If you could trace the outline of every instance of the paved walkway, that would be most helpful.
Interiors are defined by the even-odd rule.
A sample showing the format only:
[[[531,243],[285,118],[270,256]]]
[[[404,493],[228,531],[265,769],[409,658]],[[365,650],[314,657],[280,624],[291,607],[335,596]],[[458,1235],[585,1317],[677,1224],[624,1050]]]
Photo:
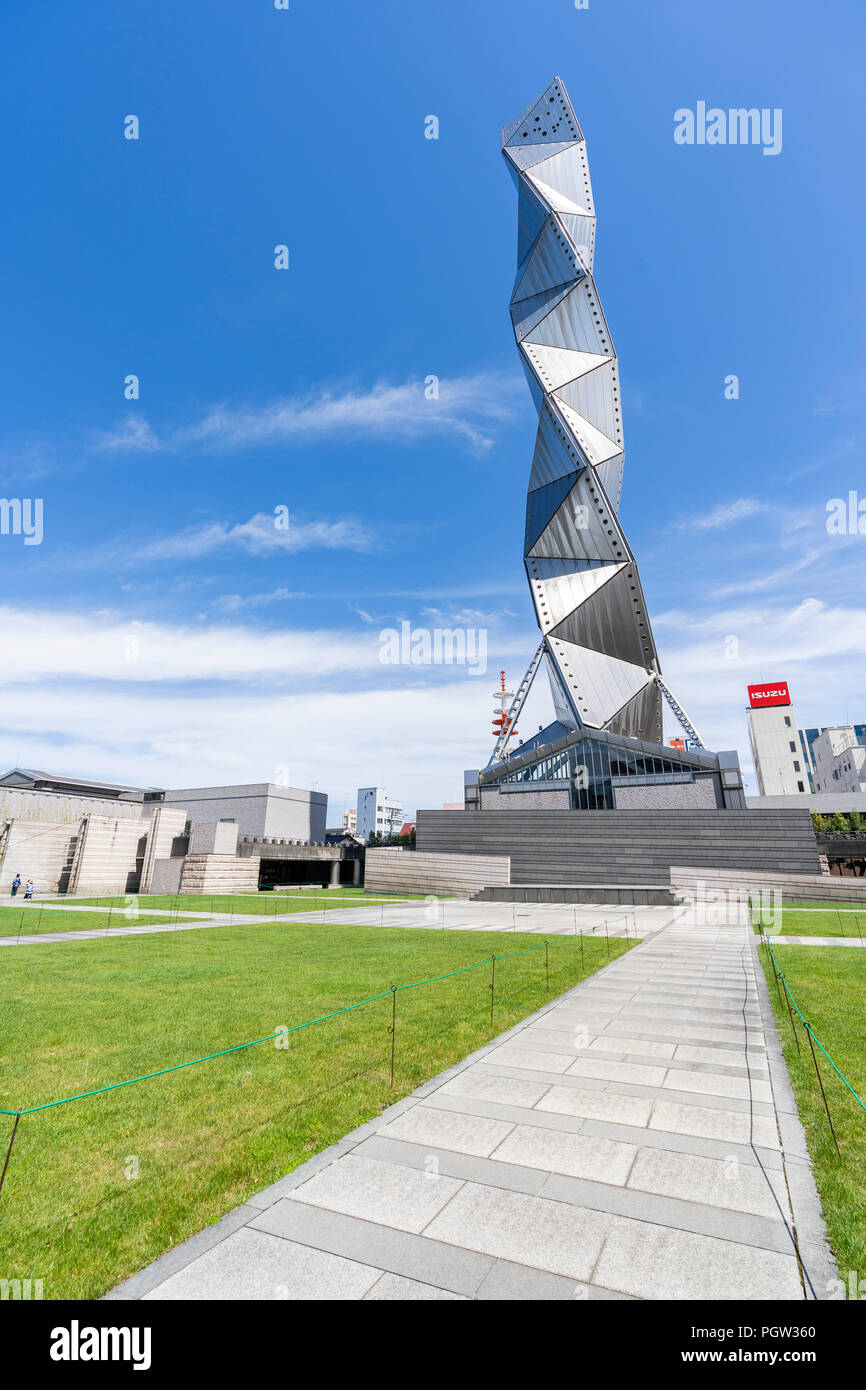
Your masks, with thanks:
[[[126,1299],[795,1299],[826,1297],[836,1271],[828,1253],[811,1170],[751,932],[746,926],[702,927],[681,916],[628,954],[398,1104],[127,1281],[107,1297]]]
[[[647,937],[672,920],[681,909],[666,907],[628,907],[606,905],[533,905],[474,902],[455,899],[440,902],[410,901],[381,905],[373,903],[345,909],[332,908],[266,916],[259,914],[181,913],[178,920],[160,920],[142,917],[102,928],[33,933],[0,937],[0,947],[195,930],[225,926],[283,923],[379,926],[437,930],[530,932],[545,935],[568,935],[581,932],[596,936]],[[108,923],[109,908],[79,907],[78,911],[103,912]],[[113,922],[123,921],[122,910],[113,909]]]

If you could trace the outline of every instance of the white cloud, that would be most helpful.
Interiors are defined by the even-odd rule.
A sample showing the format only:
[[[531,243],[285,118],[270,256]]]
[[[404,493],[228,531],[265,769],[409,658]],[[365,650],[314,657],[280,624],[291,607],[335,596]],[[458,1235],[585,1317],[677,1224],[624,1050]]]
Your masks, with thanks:
[[[278,588],[271,591],[243,596],[239,594],[229,594],[221,596],[213,602],[213,607],[218,610],[229,613],[239,611],[246,608],[260,608],[276,602],[289,601],[295,599],[310,599],[312,595],[302,591],[291,591],[285,588]]]
[[[758,593],[778,589],[782,581],[799,573],[824,557],[824,552],[812,548],[793,563],[767,573],[760,574],[750,579],[736,582],[716,589],[717,597],[729,597],[737,594]]]
[[[141,415],[131,413],[111,431],[98,431],[96,435],[96,449],[103,451],[133,451],[154,452],[162,447],[158,438],[145,418]]]
[[[366,553],[376,548],[377,542],[372,530],[357,519],[325,520],[298,523],[292,522],[284,529],[278,529],[273,514],[257,513],[246,522],[233,524],[214,522],[189,527],[177,533],[149,541],[135,552],[132,558],[149,559],[194,559],[226,548],[239,549],[255,555],[265,555],[282,551],[291,553],[314,548],[343,549]]]
[[[212,406],[200,420],[170,431],[160,439],[142,416],[131,415],[114,430],[98,432],[95,447],[106,451],[174,449],[205,445],[228,449],[333,436],[372,437],[408,441],[434,434],[448,434],[464,440],[474,451],[483,452],[492,446],[496,425],[513,418],[517,382],[511,373],[478,373],[439,380],[437,397],[429,400],[424,381],[410,381],[400,384],[378,383],[368,390],[323,388],[258,406],[243,407],[224,404]]]
[[[707,513],[686,518],[677,523],[680,529],[700,531],[724,529],[741,520],[755,516],[767,510],[767,505],[753,498],[739,498],[734,501],[717,505]]]

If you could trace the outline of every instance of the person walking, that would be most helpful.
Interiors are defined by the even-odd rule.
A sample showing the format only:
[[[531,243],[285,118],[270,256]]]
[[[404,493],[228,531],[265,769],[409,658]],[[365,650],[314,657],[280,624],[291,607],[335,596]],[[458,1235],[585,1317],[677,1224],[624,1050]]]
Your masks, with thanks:
[[[25,889],[24,896],[24,900],[33,900],[34,882],[30,877],[24,885]]]
[[[17,872],[12,882],[11,892],[11,896],[15,897],[22,882],[20,874]]]

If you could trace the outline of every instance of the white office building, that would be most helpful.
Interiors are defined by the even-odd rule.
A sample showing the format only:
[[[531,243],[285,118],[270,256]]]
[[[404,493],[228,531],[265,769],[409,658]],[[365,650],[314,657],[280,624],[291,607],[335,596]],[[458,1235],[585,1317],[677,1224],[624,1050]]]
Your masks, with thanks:
[[[815,767],[813,780],[817,793],[866,793],[866,749],[859,740],[854,725],[827,727],[811,744]]]
[[[366,842],[374,834],[388,836],[397,834],[403,822],[403,809],[401,803],[389,796],[383,787],[358,788],[356,814],[356,834]]]
[[[776,682],[757,686],[748,686],[749,706],[746,712],[750,742],[760,796],[772,796],[808,794],[810,790],[809,771],[802,748],[795,714],[786,682]]]

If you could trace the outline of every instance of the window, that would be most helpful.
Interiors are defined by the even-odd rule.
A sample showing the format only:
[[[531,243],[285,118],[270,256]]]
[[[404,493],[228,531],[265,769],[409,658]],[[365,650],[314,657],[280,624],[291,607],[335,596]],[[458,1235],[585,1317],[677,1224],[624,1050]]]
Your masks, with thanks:
[[[784,716],[784,722],[786,727],[791,727],[791,720],[789,716]]]
[[[804,789],[804,784],[802,781],[798,781],[798,791],[800,792],[804,792],[805,788]]]
[[[792,753],[796,751],[796,744],[792,741],[790,742],[789,743],[789,748]]]
[[[795,760],[793,764],[794,771],[799,773],[801,769],[799,762]]]

